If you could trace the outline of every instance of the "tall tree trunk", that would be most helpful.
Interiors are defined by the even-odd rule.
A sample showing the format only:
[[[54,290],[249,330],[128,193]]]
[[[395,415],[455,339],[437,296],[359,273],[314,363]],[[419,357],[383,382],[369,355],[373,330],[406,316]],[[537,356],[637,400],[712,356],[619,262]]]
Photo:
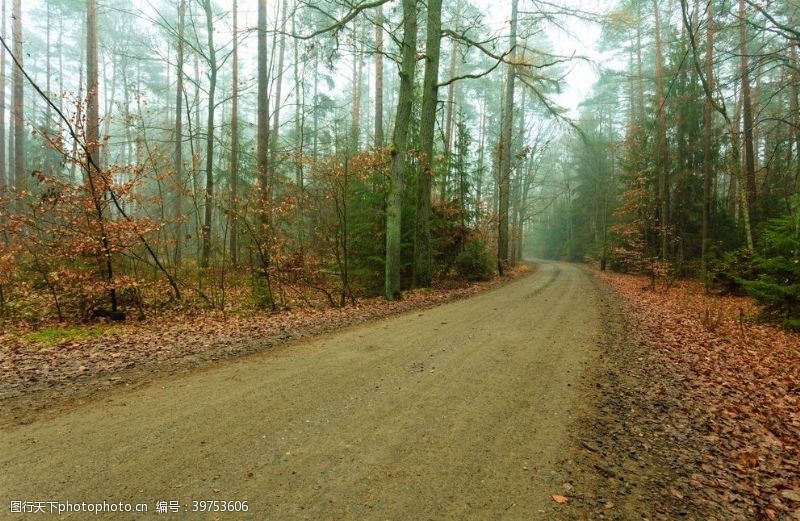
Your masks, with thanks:
[[[438,90],[441,35],[442,0],[428,0],[425,62],[420,127],[420,149],[414,249],[414,286],[419,287],[427,287],[431,286],[432,264],[431,237],[430,223],[432,182],[433,174],[432,165],[436,117],[438,102]]]
[[[753,114],[750,79],[747,35],[746,26],[746,13],[745,0],[739,0],[739,26],[741,81],[743,112],[744,158],[745,179],[748,204],[751,216],[756,205],[755,161],[753,127]]]
[[[313,93],[312,114],[313,121],[312,142],[312,156],[315,163],[318,158],[319,130],[319,106],[318,102],[319,98],[319,56],[317,50],[314,55]]]
[[[48,97],[52,98],[53,94],[51,88],[51,23],[51,11],[50,2],[47,2],[45,6],[46,14],[46,49],[45,53],[46,57],[46,92]],[[46,132],[50,132],[50,127],[52,119],[52,109],[49,103],[47,104],[46,111],[46,116],[44,128]]]
[[[275,306],[271,297],[269,277],[270,220],[269,137],[269,110],[267,34],[267,0],[258,0],[257,56],[258,64],[257,89],[257,151],[256,156],[259,190],[259,195],[257,204],[259,219],[259,228],[257,242],[259,251],[260,273],[265,282],[265,291],[262,296],[266,305]]]
[[[406,162],[409,128],[412,110],[416,57],[417,29],[417,0],[402,0],[403,12],[403,38],[401,48],[400,87],[392,141],[391,174],[386,213],[385,299],[396,300],[401,297],[401,241],[402,201],[404,190]]]
[[[514,180],[512,180],[512,190],[510,196],[513,200],[511,216],[512,223],[510,235],[510,260],[515,263],[521,259],[521,229],[523,216],[522,213],[522,186],[525,180],[525,174],[521,168],[517,168]],[[518,112],[519,116],[517,139],[512,151],[515,156],[522,151],[525,141],[525,117],[526,95],[524,89],[521,95],[521,99]],[[466,213],[462,197],[462,216]],[[528,171],[529,167],[524,170]]]
[[[108,74],[104,74],[104,80],[103,89],[106,94],[103,130],[101,137],[102,140],[104,136],[109,136],[110,132],[114,99],[116,94],[117,76],[118,64],[114,62],[114,59],[112,55],[111,60],[111,87],[109,92],[107,85]],[[103,155],[103,162],[101,166],[103,169],[107,169],[110,159],[110,152],[108,147]],[[51,120],[48,115],[48,122]]]
[[[702,230],[701,263],[703,278],[706,286],[709,282],[708,275],[708,261],[710,238],[711,222],[712,188],[714,172],[712,149],[713,145],[713,114],[714,110],[711,99],[706,98],[704,105],[703,168],[703,219]],[[706,52],[705,57],[706,81],[710,90],[714,92],[714,35],[715,29],[713,1],[708,1],[706,11]]]
[[[204,0],[203,6],[206,17],[206,26],[208,38],[209,78],[208,107],[206,141],[206,183],[204,213],[204,219],[202,231],[202,253],[200,266],[204,268],[208,267],[210,258],[214,194],[214,165],[213,161],[214,149],[214,127],[215,97],[217,74],[217,63],[213,37],[213,14],[211,6],[211,0]]]
[[[60,10],[59,15],[59,28],[57,44],[59,51],[58,61],[59,71],[59,79],[58,106],[63,113],[64,82],[64,77],[63,58],[64,52],[63,48],[64,24],[64,14],[63,10]],[[59,128],[63,130],[63,124],[59,119]],[[2,1],[5,5],[5,0]]]
[[[80,45],[80,52],[78,78],[78,99],[82,98],[84,82],[84,70],[86,46]],[[73,161],[70,170],[70,179],[72,183],[77,183],[77,167],[78,161]],[[79,144],[76,139],[73,143],[72,151],[73,157],[78,158],[81,152]],[[78,102],[76,110],[76,121],[81,121],[83,117],[82,107],[84,105]],[[80,41],[86,40],[86,19],[83,17],[81,25],[81,34]],[[86,170],[82,170],[83,175]],[[13,133],[11,139],[13,142]],[[62,75],[63,77],[63,68]]]
[[[175,217],[177,221],[175,228],[175,243],[174,264],[176,269],[180,266],[182,259],[182,252],[183,238],[185,234],[184,228],[183,211],[184,182],[183,175],[183,102],[184,80],[183,68],[184,62],[184,44],[186,0],[181,0],[178,9],[178,34],[176,68],[175,120],[175,137],[173,163],[175,182]],[[128,88],[126,84],[125,89],[127,95]]]
[[[12,7],[12,29],[13,51],[20,66],[13,69],[13,97],[14,157],[13,167],[14,185],[17,189],[23,190],[26,186],[24,145],[25,141],[24,116],[24,94],[22,68],[24,61],[21,6],[21,0],[13,0]],[[17,209],[21,212],[23,202],[19,200]]]
[[[655,16],[656,88],[658,138],[658,148],[659,152],[658,163],[658,173],[660,228],[659,232],[660,238],[660,258],[665,261],[669,255],[669,177],[669,144],[667,138],[666,103],[664,84],[664,76],[660,16],[658,0],[653,0],[653,4]]]
[[[636,42],[637,64],[637,81],[638,91],[637,102],[639,119],[640,123],[645,118],[644,85],[643,58],[642,55],[643,48],[642,41],[642,34],[643,18],[641,12],[641,3],[637,1],[637,19]]]
[[[444,201],[447,197],[447,193],[449,181],[452,149],[454,138],[454,116],[457,106],[457,87],[456,82],[451,82],[448,86],[445,116],[444,143],[444,154],[446,162],[446,167],[441,179],[440,190],[440,199]],[[456,40],[452,38],[451,43],[449,61],[449,69],[448,73],[450,78],[455,77],[458,73],[458,63],[457,59],[458,49],[458,45]],[[458,30],[458,25],[460,21],[463,0],[458,0],[456,5],[455,30]]]
[[[105,228],[104,204],[110,185],[110,181],[104,173],[97,169],[102,162],[100,157],[99,86],[99,73],[97,0],[87,0],[86,37],[86,57],[87,63],[86,94],[87,98],[86,107],[86,127],[85,134],[87,150],[86,165],[87,178],[99,227],[100,239],[108,284],[112,310],[116,313],[118,305],[116,290],[113,284],[113,271],[110,241]],[[16,154],[22,154],[18,142]]]
[[[187,104],[187,121],[192,141],[192,169],[191,188],[194,222],[194,232],[196,251],[196,259],[200,259],[202,244],[202,225],[199,199],[200,195],[201,149],[201,114],[200,109],[202,101],[200,88],[201,80],[199,61],[199,55],[194,52],[193,63],[194,85],[194,123],[192,123],[189,113],[189,108]]]
[[[258,69],[257,92],[257,160],[258,179],[260,183],[261,197],[259,212],[261,216],[262,226],[266,227],[268,214],[268,201],[267,192],[269,184],[269,159],[268,155],[269,135],[269,109],[268,70],[267,63],[268,59],[267,42],[267,0],[258,0],[258,14],[257,49]],[[262,230],[263,235],[267,230]]]
[[[353,31],[353,39],[354,43],[353,50],[353,81],[352,104],[351,129],[351,140],[352,150],[355,152],[359,150],[361,129],[360,130],[361,116],[361,99],[363,58],[362,56],[363,50],[359,45],[357,24],[354,24]]]
[[[276,82],[275,103],[273,118],[272,147],[270,151],[270,167],[273,172],[277,171],[276,164],[279,140],[280,124],[280,111],[282,103],[282,93],[283,73],[285,53],[285,33],[287,17],[287,0],[283,0],[280,17],[281,17],[281,24],[277,70],[275,81]]]
[[[486,91],[483,92],[479,130],[478,161],[476,185],[476,219],[479,223],[483,217],[483,191],[485,172],[485,161],[486,134],[487,128],[487,114],[488,104]]]
[[[11,184],[11,180],[6,178],[7,167],[6,166],[6,129],[5,125],[6,91],[6,52],[3,50],[0,54],[0,189]],[[2,5],[0,15],[0,33],[5,41],[6,39],[6,0],[2,0]]]
[[[374,117],[375,121],[375,147],[382,147],[384,142],[383,131],[383,86],[384,82],[383,63],[383,5],[377,7],[375,26],[375,39],[376,43],[375,66],[375,113]]]
[[[793,192],[797,190],[800,179],[800,69],[798,69],[798,55],[797,46],[790,43],[790,59],[793,67],[791,74],[792,82],[791,98],[790,102],[791,112],[794,116],[793,122],[794,126],[794,136],[796,153],[795,164],[796,169],[794,181]]]
[[[498,148],[499,175],[498,184],[499,207],[498,250],[497,255],[498,263],[498,271],[502,274],[510,266],[509,251],[509,214],[510,180],[512,161],[512,139],[515,77],[514,61],[516,54],[518,0],[512,0],[512,6],[510,36],[510,58],[512,63],[506,66],[506,80],[500,142]]]
[[[233,0],[233,44],[232,67],[232,96],[231,119],[231,146],[230,169],[230,197],[228,214],[230,225],[230,240],[229,244],[231,263],[233,267],[238,267],[238,220],[239,216],[238,187],[239,140],[238,117],[239,87],[238,36],[238,9],[237,0]]]
[[[304,265],[304,246],[305,242],[304,233],[305,220],[304,215],[304,177],[303,162],[304,158],[305,102],[305,90],[299,67],[300,59],[298,38],[293,38],[294,61],[295,103],[295,173],[296,195],[296,211],[297,247],[301,257],[301,261]],[[292,33],[296,35],[296,14],[298,6],[296,1],[292,16]],[[305,63],[303,68],[305,72]]]

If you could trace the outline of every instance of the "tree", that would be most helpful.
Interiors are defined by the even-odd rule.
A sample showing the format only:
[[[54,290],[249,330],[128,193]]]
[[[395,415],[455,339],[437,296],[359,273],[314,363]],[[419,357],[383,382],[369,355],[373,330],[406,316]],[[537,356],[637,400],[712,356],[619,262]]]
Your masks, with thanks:
[[[670,166],[669,145],[667,134],[666,96],[664,85],[664,72],[660,12],[658,1],[653,0],[653,4],[655,20],[655,27],[656,93],[656,104],[658,132],[658,155],[656,159],[658,166],[659,220],[660,246],[660,260],[667,260],[669,255],[668,246],[670,230],[669,225],[670,216],[669,207],[670,202],[669,197],[670,186],[669,173]]]
[[[389,191],[387,198],[386,217],[385,297],[388,300],[398,300],[401,295],[401,244],[402,200],[405,182],[406,158],[409,133],[409,124],[412,111],[414,83],[416,64],[417,18],[417,0],[402,0],[403,36],[401,46],[400,83],[391,150],[391,171]]]
[[[204,215],[202,230],[202,248],[200,266],[204,268],[208,268],[210,259],[214,193],[214,131],[215,101],[217,77],[217,63],[216,50],[214,46],[213,30],[213,14],[211,6],[211,0],[203,0],[203,7],[206,18],[206,24],[208,48],[207,58],[209,66],[209,80],[206,140],[206,164],[205,168],[206,180]]]
[[[754,128],[749,61],[746,26],[747,22],[747,13],[744,0],[739,0],[739,34],[740,56],[741,91],[743,111],[744,157],[744,177],[746,184],[747,203],[751,218],[756,205],[755,160],[754,137]]]
[[[288,14],[287,13],[287,0],[283,0],[280,17],[281,24],[281,28],[279,32],[280,36],[278,55],[277,72],[275,78],[275,104],[273,114],[272,147],[270,151],[270,168],[273,172],[277,170],[277,162],[276,160],[278,148],[280,127],[280,110],[283,102],[282,95],[282,89],[284,65],[286,41],[286,26]]]
[[[99,240],[105,269],[111,304],[111,311],[116,313],[118,306],[116,286],[114,282],[112,251],[104,213],[105,202],[110,185],[109,173],[100,171],[99,99],[98,62],[98,35],[97,0],[88,0],[86,14],[86,92],[87,98],[85,140],[86,138],[86,179],[90,189],[91,199],[93,203],[100,234]],[[19,156],[23,151],[20,146],[23,137],[18,135],[16,139],[17,149],[15,153],[19,161]]]
[[[183,158],[183,114],[184,74],[183,70],[184,60],[184,43],[186,0],[180,0],[178,8],[178,24],[176,70],[175,113],[175,134],[173,164],[176,194],[175,203],[175,211],[176,217],[179,221],[176,227],[175,236],[175,246],[174,263],[176,267],[180,266],[182,259],[182,248],[184,232],[183,217],[183,191],[184,187]]]
[[[384,82],[383,61],[383,29],[382,25],[384,20],[383,15],[383,8],[380,4],[376,9],[375,34],[375,106],[374,123],[375,127],[374,136],[374,143],[375,147],[382,147],[384,142],[383,131],[383,86]]]
[[[231,129],[230,186],[230,196],[228,213],[230,225],[230,253],[231,263],[235,268],[238,264],[238,212],[239,204],[238,200],[239,136],[238,122],[239,118],[239,91],[238,28],[238,9],[237,0],[233,0],[233,43],[232,66],[232,86]]]
[[[515,63],[517,28],[518,0],[512,0],[509,43],[511,63],[506,65],[505,95],[502,118],[501,136],[498,148],[499,178],[498,182],[499,202],[498,247],[497,255],[498,261],[498,270],[501,274],[510,266],[509,251],[509,210],[510,182],[512,163],[512,141],[515,73]]]
[[[432,259],[430,222],[433,170],[434,138],[438,100],[439,66],[440,59],[442,0],[428,0],[427,21],[427,30],[420,129],[420,149],[414,251],[414,284],[418,287],[429,287],[431,283]]]
[[[12,184],[11,179],[6,179],[6,129],[5,125],[6,91],[6,54],[4,51],[0,53],[0,188],[7,186]],[[6,0],[2,0],[2,7],[0,11],[0,34],[5,41],[6,35]]]
[[[13,185],[19,189],[24,189],[26,184],[25,167],[25,148],[24,109],[24,89],[22,69],[24,62],[22,26],[21,0],[13,0],[12,7],[12,29],[13,51],[19,65],[13,69],[13,89],[12,96],[14,153],[13,164]],[[18,212],[22,210],[21,201],[17,208]]]
[[[701,269],[704,282],[708,284],[708,262],[711,227],[712,189],[714,173],[713,156],[713,117],[714,111],[712,100],[706,97],[704,105],[703,166],[703,214],[701,256]],[[710,90],[714,92],[714,36],[715,32],[714,9],[714,1],[709,1],[706,8],[706,43],[705,60],[706,80]]]
[[[256,200],[258,219],[258,226],[254,239],[256,241],[260,263],[259,272],[265,289],[259,297],[262,302],[269,306],[273,306],[271,295],[269,272],[270,199],[269,130],[269,101],[268,80],[267,21],[266,0],[258,0],[257,55],[258,64],[257,79],[257,124],[256,165],[258,181],[258,187]]]

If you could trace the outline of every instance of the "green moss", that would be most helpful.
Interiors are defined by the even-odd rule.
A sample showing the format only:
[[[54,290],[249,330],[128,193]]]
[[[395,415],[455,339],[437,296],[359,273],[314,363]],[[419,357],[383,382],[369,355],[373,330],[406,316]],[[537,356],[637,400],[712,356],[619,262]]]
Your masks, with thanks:
[[[84,326],[82,327],[52,327],[25,334],[21,337],[26,341],[43,348],[53,346],[64,342],[85,340],[99,337],[105,334],[107,328],[96,326]]]

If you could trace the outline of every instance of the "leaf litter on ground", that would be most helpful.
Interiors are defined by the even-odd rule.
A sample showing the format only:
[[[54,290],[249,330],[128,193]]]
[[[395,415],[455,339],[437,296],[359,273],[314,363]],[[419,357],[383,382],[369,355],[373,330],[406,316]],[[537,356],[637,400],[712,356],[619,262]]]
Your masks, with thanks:
[[[665,492],[681,501],[684,495],[709,519],[783,519],[800,520],[800,335],[751,319],[758,313],[755,304],[748,298],[711,295],[698,282],[682,281],[669,288],[653,290],[645,277],[598,272],[598,277],[614,288],[624,301],[635,330],[628,331],[652,359],[650,370],[660,377],[641,394],[655,403],[662,402],[664,411],[658,427],[672,438],[687,440],[675,449],[680,463],[686,467],[686,483]],[[662,387],[673,381],[679,388],[675,393]],[[651,433],[641,433],[646,440]]]

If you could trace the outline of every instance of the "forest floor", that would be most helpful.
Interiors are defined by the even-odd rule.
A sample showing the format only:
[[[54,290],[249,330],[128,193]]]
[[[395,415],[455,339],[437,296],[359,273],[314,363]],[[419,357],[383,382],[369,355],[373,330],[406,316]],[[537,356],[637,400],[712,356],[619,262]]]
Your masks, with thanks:
[[[0,518],[5,518],[10,500],[147,503],[152,514],[157,501],[176,501],[181,507],[169,519],[487,519],[532,520],[627,519],[676,520],[798,519],[798,337],[764,325],[740,322],[740,308],[749,313],[745,300],[710,298],[690,284],[653,293],[641,278],[595,273],[572,264],[541,263],[533,274],[462,300],[408,312],[328,333],[281,340],[291,329],[185,356],[190,365],[152,361],[91,376],[73,372],[40,387],[22,377],[0,403],[3,413],[0,430]],[[196,500],[247,500],[247,514],[192,512]],[[59,392],[71,398],[68,404],[25,400],[30,396],[58,397]],[[144,516],[94,515],[98,519],[139,519]],[[159,337],[151,337],[150,349],[158,351]],[[76,394],[73,388],[91,388],[90,394]],[[66,519],[85,519],[85,514],[70,514]]]
[[[595,498],[574,494],[566,519],[685,519],[726,521],[751,520],[800,520],[800,335],[752,320],[758,312],[749,298],[710,296],[699,283],[686,281],[671,287],[652,289],[648,278],[607,273],[596,273],[614,292],[619,305],[606,308],[617,317],[608,321],[610,328],[595,378],[597,396],[582,418],[572,445],[584,447],[575,456],[567,481],[569,490],[595,489]]]

